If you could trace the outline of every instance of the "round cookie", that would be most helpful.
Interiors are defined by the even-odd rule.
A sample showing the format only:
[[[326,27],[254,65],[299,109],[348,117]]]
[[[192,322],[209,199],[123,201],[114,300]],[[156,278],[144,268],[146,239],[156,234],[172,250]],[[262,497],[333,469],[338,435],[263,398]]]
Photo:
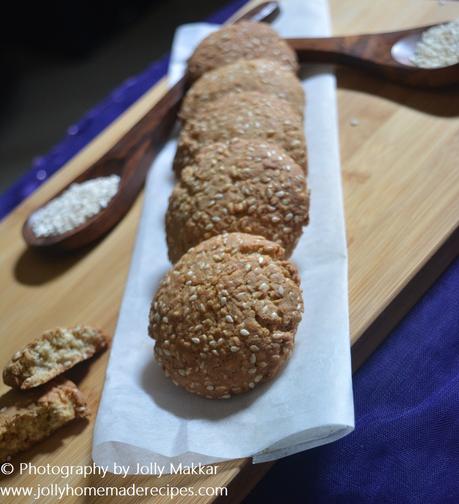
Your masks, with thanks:
[[[181,131],[174,161],[174,170],[178,176],[182,169],[188,165],[193,164],[196,155],[201,148],[212,143],[231,140],[233,138],[256,139],[267,141],[278,145],[306,172],[307,159],[302,117],[287,103],[278,97],[257,92],[244,92],[237,94],[229,94],[211,102],[205,104],[194,117],[187,121]]]
[[[185,97],[179,116],[184,122],[194,116],[201,109],[202,105],[230,93],[238,93],[248,91],[255,91],[274,95],[289,102],[293,109],[303,116],[305,101],[304,92],[299,80],[287,69],[276,61],[264,59],[257,59],[253,60],[239,60],[234,63],[217,68],[203,75],[191,88]]]
[[[263,58],[277,61],[281,64],[295,73],[298,73],[298,64],[295,52],[287,44],[268,24],[243,21],[232,25],[228,25],[211,34],[201,41],[188,61],[187,72],[187,77],[190,82],[195,81],[206,72],[241,59],[250,59]]]
[[[166,232],[170,260],[174,263],[190,248],[211,237],[226,232],[242,232],[261,236],[278,243],[285,249],[287,255],[291,254],[302,232],[302,227],[308,223],[309,196],[304,171],[278,146],[259,140],[234,139],[229,142],[211,144],[201,150],[196,157],[196,163],[188,166],[182,171],[180,182],[176,185],[170,198],[166,218]]]
[[[268,381],[278,374],[293,350],[295,334],[302,315],[303,305],[297,270],[284,256],[282,247],[261,237],[239,233],[231,233],[214,237],[189,250],[163,279],[152,303],[149,319],[149,335],[156,340],[155,357],[172,381],[190,392],[210,398],[226,398],[252,389],[258,384]]]

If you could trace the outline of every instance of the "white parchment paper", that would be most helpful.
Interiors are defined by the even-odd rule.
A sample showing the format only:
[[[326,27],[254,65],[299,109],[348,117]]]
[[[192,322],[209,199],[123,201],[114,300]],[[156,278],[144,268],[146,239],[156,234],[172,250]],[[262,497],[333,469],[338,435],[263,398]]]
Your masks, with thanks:
[[[154,463],[168,471],[172,464],[211,463],[227,459],[250,457],[256,462],[272,460],[336,440],[352,431],[354,424],[349,342],[347,284],[347,261],[339,157],[334,77],[324,68],[320,70],[306,71],[303,83],[307,97],[306,124],[311,195],[310,225],[306,228],[292,258],[300,270],[305,308],[303,318],[298,330],[295,350],[289,364],[277,379],[246,394],[224,401],[212,401],[195,396],[174,386],[153,360],[153,342],[147,335],[149,306],[160,280],[171,265],[168,261],[164,227],[164,218],[174,181],[171,167],[176,145],[175,139],[170,140],[156,160],[147,178],[144,206],[128,280],[113,341],[106,379],[95,428],[93,444],[93,456],[95,463],[113,469],[115,463],[127,467],[130,473],[135,473],[139,464],[146,465]],[[281,3],[282,13],[273,25],[282,36],[324,36],[330,33],[326,0],[288,0]],[[174,42],[171,78],[175,80],[183,71],[184,63],[199,40],[215,27],[200,24],[181,27]]]

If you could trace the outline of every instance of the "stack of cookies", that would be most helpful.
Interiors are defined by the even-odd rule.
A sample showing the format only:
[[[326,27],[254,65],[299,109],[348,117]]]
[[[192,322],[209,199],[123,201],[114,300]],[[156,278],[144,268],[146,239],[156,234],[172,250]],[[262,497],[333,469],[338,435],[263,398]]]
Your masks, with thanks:
[[[210,398],[226,398],[248,391],[277,375],[291,354],[297,327],[301,319],[303,308],[298,272],[288,259],[308,222],[309,194],[307,187],[307,159],[303,125],[304,93],[296,74],[298,67],[295,54],[269,25],[247,22],[223,27],[203,40],[189,60],[187,76],[191,87],[184,100],[180,114],[182,126],[173,168],[179,179],[170,198],[166,218],[166,228],[169,258],[175,265],[165,276],[151,305],[149,333],[156,340],[155,357],[172,381],[191,392]]]

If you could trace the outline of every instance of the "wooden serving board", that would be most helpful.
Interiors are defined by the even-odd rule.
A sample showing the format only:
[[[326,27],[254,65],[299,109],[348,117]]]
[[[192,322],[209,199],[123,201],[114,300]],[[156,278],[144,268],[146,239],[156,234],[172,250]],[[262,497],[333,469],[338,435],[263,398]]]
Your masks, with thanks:
[[[347,70],[338,70],[341,153],[349,250],[350,311],[354,366],[358,367],[459,252],[459,90],[432,92],[403,88]],[[164,92],[165,83],[161,81],[8,217],[0,226],[1,287],[0,310],[1,330],[0,365],[6,362],[17,349],[48,328],[83,323],[99,326],[112,333],[116,322],[142,204],[141,196],[125,219],[104,239],[89,249],[64,258],[40,256],[26,248],[21,238],[21,226],[27,214],[102,155]],[[16,472],[0,481],[2,486],[69,485],[73,487],[122,486],[136,485],[151,487],[191,487],[196,497],[178,497],[179,502],[208,502],[214,499],[201,488],[229,486],[229,501],[239,501],[271,465],[265,464],[254,466],[246,459],[219,464],[217,474],[212,476],[175,475],[158,478],[147,476],[116,477],[74,476],[64,479],[57,475],[35,476]],[[430,2],[387,0],[383,3],[357,0],[351,3],[331,0],[331,8],[335,34],[343,34],[400,29],[459,17],[459,4],[451,2],[443,6]],[[15,461],[57,466],[90,464],[93,417],[89,424],[75,422]],[[95,414],[103,382],[108,353],[70,372],[70,377],[79,383]],[[30,502],[30,497],[2,498],[5,503]],[[67,497],[64,502],[93,502],[95,498]],[[150,502],[152,497],[125,498],[127,502]],[[41,502],[56,502],[53,498],[43,498]],[[355,117],[358,126],[350,125]],[[7,389],[1,384],[0,394]],[[155,502],[170,501],[165,497]]]

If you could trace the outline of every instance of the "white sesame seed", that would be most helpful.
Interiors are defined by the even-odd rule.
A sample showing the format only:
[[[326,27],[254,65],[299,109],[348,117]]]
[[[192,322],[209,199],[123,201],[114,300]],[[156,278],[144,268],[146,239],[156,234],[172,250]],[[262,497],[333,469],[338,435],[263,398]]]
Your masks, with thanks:
[[[256,376],[255,376],[254,380],[257,384],[260,380],[261,382],[261,380],[263,377],[262,375],[258,375]]]
[[[119,175],[110,175],[112,176],[95,178],[81,183],[74,183],[65,191],[59,196],[32,214],[29,221],[34,234],[38,237],[51,236],[59,235],[69,231],[79,226],[108,206],[110,201],[118,191],[120,180]]]
[[[256,354],[255,353],[251,353],[250,359],[250,363],[253,364],[255,364],[257,359],[256,356]]]
[[[191,338],[192,342],[196,344],[199,344],[200,343],[200,339],[198,337],[195,337]]]
[[[243,328],[240,330],[240,334],[243,336],[248,336],[250,335],[249,331]]]
[[[259,289],[264,292],[265,292],[270,289],[269,288],[268,284],[266,282],[262,282],[264,283],[260,284]]]
[[[250,348],[251,352],[257,352],[259,351],[259,347],[255,345],[252,345],[248,348]]]
[[[255,386],[255,385],[252,381],[250,384],[249,382],[249,387],[252,388],[256,387]]]
[[[230,323],[234,323],[234,320],[232,316],[230,315],[226,315],[225,317],[226,321]]]
[[[207,385],[206,389],[210,391],[213,391],[214,390],[214,386],[212,385]]]
[[[230,348],[231,352],[238,352],[240,350],[239,347],[235,346],[231,346]]]

